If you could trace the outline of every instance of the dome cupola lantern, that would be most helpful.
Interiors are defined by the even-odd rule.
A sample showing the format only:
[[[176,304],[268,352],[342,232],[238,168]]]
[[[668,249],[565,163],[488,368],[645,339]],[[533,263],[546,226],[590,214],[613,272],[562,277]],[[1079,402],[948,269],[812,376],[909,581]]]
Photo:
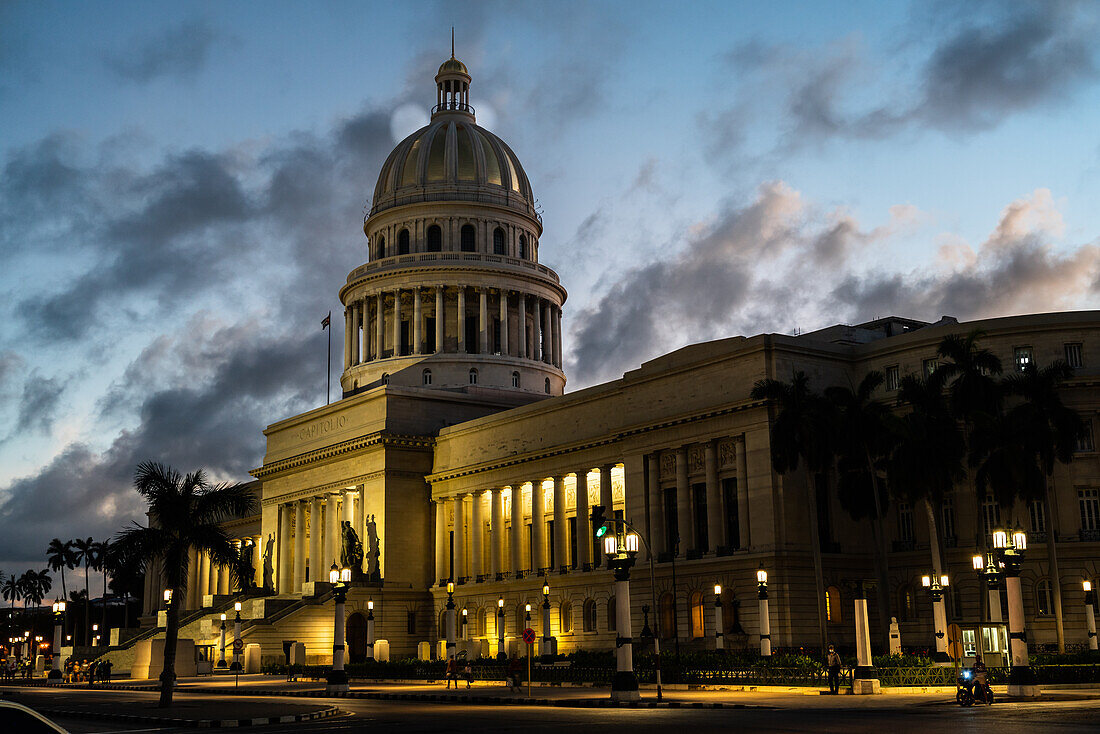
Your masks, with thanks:
[[[452,28],[452,56],[441,65],[435,78],[437,86],[437,102],[432,111],[432,118],[445,113],[458,113],[468,115],[472,120],[475,112],[469,102],[469,89],[471,78],[465,65],[454,56],[454,33]]]

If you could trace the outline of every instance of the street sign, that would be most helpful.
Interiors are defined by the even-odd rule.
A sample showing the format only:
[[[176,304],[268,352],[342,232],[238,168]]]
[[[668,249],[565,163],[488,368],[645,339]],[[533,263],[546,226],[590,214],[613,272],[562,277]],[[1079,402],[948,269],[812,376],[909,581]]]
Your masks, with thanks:
[[[947,653],[949,657],[955,660],[959,660],[963,655],[963,651],[961,630],[958,624],[953,623],[948,626],[947,633]]]
[[[522,634],[523,641],[527,644],[534,644],[536,639],[536,634],[534,630],[530,628],[525,628]]]
[[[235,639],[232,645],[234,653],[238,654],[242,653],[244,649],[244,645],[243,640],[239,639]]]

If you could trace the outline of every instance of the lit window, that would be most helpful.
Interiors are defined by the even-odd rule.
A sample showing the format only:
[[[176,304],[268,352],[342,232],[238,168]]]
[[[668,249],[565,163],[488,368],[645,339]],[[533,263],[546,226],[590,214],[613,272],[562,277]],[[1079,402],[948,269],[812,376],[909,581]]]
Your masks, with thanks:
[[[888,391],[894,391],[898,390],[900,381],[899,372],[899,367],[896,365],[885,367],[884,378],[885,389]]]
[[[511,376],[512,382],[512,388],[520,388],[520,374],[517,372],[513,372]]]
[[[1033,355],[1031,346],[1019,347],[1014,348],[1014,361],[1016,372],[1023,372],[1028,366],[1033,364]]]
[[[422,385],[432,385],[432,374],[430,369],[424,369],[422,375]]]
[[[498,227],[493,231],[493,250],[494,254],[501,255],[505,255],[505,235],[504,230]]]
[[[691,635],[694,640],[705,637],[705,606],[703,594],[697,591],[693,593],[690,600],[691,616]]]
[[[478,373],[476,369],[470,369],[469,374],[469,384],[474,385],[478,384]]]
[[[1092,423],[1092,419],[1087,419],[1083,421],[1082,432],[1077,438],[1076,445],[1076,451],[1081,452],[1089,452],[1094,451],[1094,445]]]
[[[839,587],[834,586],[829,586],[825,593],[825,598],[826,618],[829,623],[838,623],[842,621],[841,603]]]
[[[938,360],[934,358],[922,360],[922,374],[926,379],[932,375],[938,367]]]
[[[1046,616],[1052,614],[1053,603],[1051,585],[1049,580],[1044,579],[1039,581],[1035,586],[1036,608],[1037,614],[1041,616]]]
[[[1068,366],[1075,369],[1083,366],[1082,343],[1065,343],[1064,350],[1065,360]]]

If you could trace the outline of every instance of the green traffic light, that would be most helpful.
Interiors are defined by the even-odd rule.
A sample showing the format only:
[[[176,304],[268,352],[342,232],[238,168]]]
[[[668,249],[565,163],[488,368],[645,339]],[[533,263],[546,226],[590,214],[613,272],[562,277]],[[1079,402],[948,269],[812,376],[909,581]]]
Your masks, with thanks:
[[[606,525],[601,525],[596,532],[596,537],[601,538],[605,535],[608,529]]]

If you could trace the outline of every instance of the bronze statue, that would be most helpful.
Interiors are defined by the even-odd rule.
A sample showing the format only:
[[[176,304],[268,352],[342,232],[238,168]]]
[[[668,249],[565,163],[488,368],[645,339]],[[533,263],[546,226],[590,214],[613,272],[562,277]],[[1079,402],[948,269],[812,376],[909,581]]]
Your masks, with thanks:
[[[353,528],[350,522],[345,520],[341,522],[342,527],[341,531],[342,539],[341,564],[343,567],[351,569],[357,576],[361,571],[363,556],[363,547],[357,534]]]
[[[264,591],[270,592],[274,591],[273,572],[274,534],[270,534],[267,540],[264,553],[263,582]]]

